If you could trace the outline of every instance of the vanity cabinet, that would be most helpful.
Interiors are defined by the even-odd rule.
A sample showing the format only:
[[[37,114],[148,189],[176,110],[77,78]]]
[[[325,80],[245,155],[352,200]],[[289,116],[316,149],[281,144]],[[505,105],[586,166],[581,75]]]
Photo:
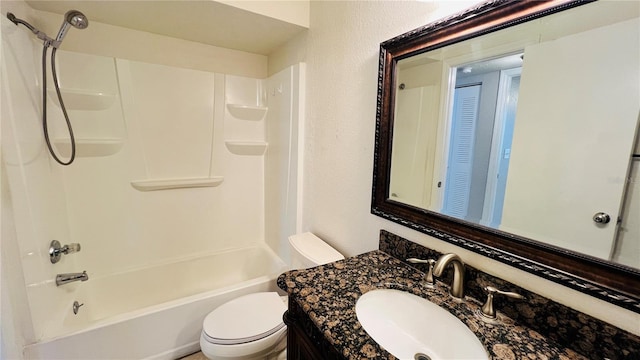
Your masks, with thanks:
[[[288,309],[283,316],[284,322],[287,326],[287,360],[336,360],[344,358],[330,343],[302,310],[295,300],[293,300],[289,296],[288,305]]]

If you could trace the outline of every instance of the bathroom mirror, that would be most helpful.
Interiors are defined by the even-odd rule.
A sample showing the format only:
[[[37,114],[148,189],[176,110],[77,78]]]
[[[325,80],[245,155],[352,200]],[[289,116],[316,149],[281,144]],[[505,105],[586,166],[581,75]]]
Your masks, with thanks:
[[[640,313],[640,228],[636,204],[630,199],[638,194],[637,177],[638,128],[640,104],[640,2],[555,0],[549,1],[491,1],[381,43],[372,213],[631,309]]]

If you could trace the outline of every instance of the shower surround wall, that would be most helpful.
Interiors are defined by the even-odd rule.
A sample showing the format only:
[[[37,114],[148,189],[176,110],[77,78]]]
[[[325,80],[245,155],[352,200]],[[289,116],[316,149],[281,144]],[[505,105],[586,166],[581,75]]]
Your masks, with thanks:
[[[58,52],[59,76],[78,144],[78,158],[69,168],[54,165],[45,149],[40,125],[39,84],[39,47],[27,32],[18,30],[3,17],[3,85],[2,116],[3,184],[3,209],[9,194],[15,225],[15,256],[20,258],[21,268],[11,269],[11,278],[22,280],[23,288],[12,289],[14,300],[23,294],[29,304],[29,310],[14,301],[9,305],[17,309],[24,328],[24,342],[33,343],[78,330],[88,324],[78,324],[71,312],[71,305],[87,283],[75,283],[57,287],[53,280],[56,273],[88,271],[90,283],[129,272],[238,249],[268,245],[286,259],[286,237],[298,230],[298,137],[301,109],[299,98],[301,65],[290,67],[266,80],[62,51]],[[69,147],[57,104],[49,100],[49,112],[54,142],[62,154],[68,153]],[[64,256],[58,264],[50,264],[48,257],[48,244],[54,238],[64,244],[76,242],[83,246],[79,253]],[[225,274],[189,273],[173,287],[184,287],[185,280]],[[163,284],[164,278],[130,286],[142,290]],[[8,226],[3,226],[3,241],[10,237]],[[81,312],[92,305],[86,300]],[[112,296],[135,296],[129,293]],[[230,272],[243,270],[230,267]]]

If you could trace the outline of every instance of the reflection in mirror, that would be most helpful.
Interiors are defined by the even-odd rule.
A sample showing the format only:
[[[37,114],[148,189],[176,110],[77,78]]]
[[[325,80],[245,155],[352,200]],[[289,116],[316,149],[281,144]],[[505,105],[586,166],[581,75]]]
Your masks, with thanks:
[[[443,214],[497,228],[501,220],[515,118],[515,106],[517,102],[521,71],[522,53],[510,56],[461,66],[456,69],[456,79],[453,97],[453,108],[450,120],[449,149],[446,155],[446,169],[441,210]]]
[[[396,67],[392,149],[388,199],[521,236],[566,249],[640,269],[640,235],[637,176],[640,161],[633,154],[637,142],[640,102],[640,6],[635,2],[603,2],[585,5],[513,27],[399,60]]]

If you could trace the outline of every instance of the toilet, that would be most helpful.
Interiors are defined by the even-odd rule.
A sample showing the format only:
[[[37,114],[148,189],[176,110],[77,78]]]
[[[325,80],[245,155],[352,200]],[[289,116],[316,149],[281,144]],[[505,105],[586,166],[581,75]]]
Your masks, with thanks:
[[[278,360],[286,358],[286,326],[283,321],[283,315],[287,308],[287,297],[274,292],[260,292],[241,296],[223,304],[207,315],[204,321],[200,339],[201,352],[209,359],[216,360]],[[304,269],[344,259],[344,256],[312,233],[307,232],[289,237],[289,242],[293,269]]]

